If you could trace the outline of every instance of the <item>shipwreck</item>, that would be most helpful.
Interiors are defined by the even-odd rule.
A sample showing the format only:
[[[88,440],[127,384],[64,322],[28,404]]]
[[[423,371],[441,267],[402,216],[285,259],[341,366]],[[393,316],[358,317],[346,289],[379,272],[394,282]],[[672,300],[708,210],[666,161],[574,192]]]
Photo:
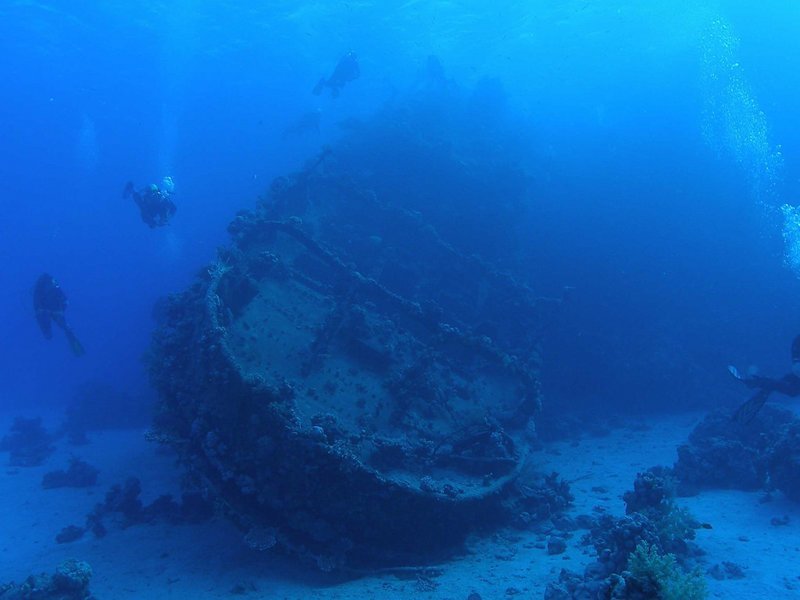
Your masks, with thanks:
[[[337,152],[326,149],[298,173],[276,179],[255,210],[240,212],[229,226],[231,242],[188,290],[169,299],[154,337],[149,369],[160,397],[154,432],[175,449],[191,476],[242,529],[249,544],[262,549],[275,547],[316,562],[322,569],[364,568],[425,563],[459,546],[470,532],[503,522],[509,496],[520,492],[515,483],[528,459],[540,398],[538,345],[544,300],[501,268],[443,237],[438,223],[413,206],[379,194],[337,159]]]

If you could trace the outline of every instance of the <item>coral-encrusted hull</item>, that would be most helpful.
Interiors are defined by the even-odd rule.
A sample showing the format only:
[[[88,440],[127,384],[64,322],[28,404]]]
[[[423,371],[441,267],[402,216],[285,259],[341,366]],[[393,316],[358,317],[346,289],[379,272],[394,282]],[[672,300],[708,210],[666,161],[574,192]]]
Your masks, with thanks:
[[[445,311],[425,309],[347,264],[313,237],[299,219],[276,220],[270,215],[238,217],[236,241],[190,290],[171,300],[155,339],[150,370],[161,397],[157,429],[172,442],[193,474],[209,486],[232,516],[250,535],[316,560],[324,568],[405,564],[430,560],[455,547],[479,523],[484,527],[502,519],[500,504],[523,464],[526,452],[525,433],[539,400],[536,374],[486,336],[476,335],[455,314],[449,323]]]

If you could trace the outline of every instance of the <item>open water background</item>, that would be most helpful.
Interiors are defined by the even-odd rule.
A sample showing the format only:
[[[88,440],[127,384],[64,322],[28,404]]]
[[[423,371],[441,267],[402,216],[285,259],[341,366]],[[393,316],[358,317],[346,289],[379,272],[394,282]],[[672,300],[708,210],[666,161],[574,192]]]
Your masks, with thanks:
[[[149,344],[152,305],[159,296],[184,289],[226,240],[225,226],[239,209],[252,207],[273,177],[297,169],[325,143],[337,144],[343,119],[368,118],[389,103],[402,103],[419,89],[428,55],[436,55],[461,96],[475,102],[463,131],[488,131],[497,136],[497,153],[522,165],[532,180],[530,197],[518,220],[527,233],[516,255],[505,257],[544,295],[557,296],[565,285],[576,289],[555,317],[545,340],[544,388],[551,407],[640,412],[736,405],[745,394],[728,379],[724,366],[758,364],[766,374],[781,374],[789,368],[788,347],[800,327],[793,204],[799,203],[800,6],[789,2],[701,1],[556,1],[207,2],[38,2],[6,0],[0,12],[0,403],[33,412],[67,402],[75,386],[89,380],[105,381],[142,396],[150,394],[141,357]],[[49,344],[42,339],[32,315],[30,288],[42,270],[54,274],[70,298],[69,319],[88,351],[84,358],[73,359],[59,331]],[[141,186],[167,175],[175,178],[178,212],[169,227],[151,231],[140,221],[135,207],[119,195],[129,178]],[[342,54],[356,51],[363,74],[335,99],[309,93],[319,77],[328,75]],[[305,112],[322,110],[321,133],[285,138],[280,133]],[[478,235],[502,240],[506,232],[488,227]]]

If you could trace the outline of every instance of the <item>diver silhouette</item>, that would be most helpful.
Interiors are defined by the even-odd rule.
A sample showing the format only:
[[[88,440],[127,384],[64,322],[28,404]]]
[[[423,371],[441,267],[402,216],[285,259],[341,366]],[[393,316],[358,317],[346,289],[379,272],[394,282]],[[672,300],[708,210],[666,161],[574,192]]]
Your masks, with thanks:
[[[312,91],[316,95],[320,95],[325,87],[330,88],[331,96],[334,98],[338,97],[340,91],[346,84],[359,78],[360,74],[360,69],[357,57],[354,52],[349,52],[339,60],[332,74],[329,78],[321,78]]]
[[[743,382],[747,387],[759,390],[755,394],[738,408],[733,417],[736,421],[747,424],[754,419],[771,394],[775,392],[791,397],[800,396],[800,334],[794,338],[791,347],[791,359],[792,363],[791,372],[778,379],[754,375],[743,375],[732,365],[728,365],[728,370],[734,378]]]
[[[52,323],[54,323],[64,331],[74,356],[82,356],[85,352],[84,348],[65,319],[65,312],[68,302],[65,294],[53,277],[44,272],[37,280],[33,292],[33,303],[37,322],[44,336],[48,340],[52,339]]]
[[[171,199],[172,192],[166,184],[162,190],[154,183],[139,191],[135,190],[133,182],[128,181],[125,186],[122,195],[124,199],[132,198],[139,208],[142,220],[151,228],[168,225],[169,219],[176,213],[176,206]],[[170,177],[163,180],[172,185]]]

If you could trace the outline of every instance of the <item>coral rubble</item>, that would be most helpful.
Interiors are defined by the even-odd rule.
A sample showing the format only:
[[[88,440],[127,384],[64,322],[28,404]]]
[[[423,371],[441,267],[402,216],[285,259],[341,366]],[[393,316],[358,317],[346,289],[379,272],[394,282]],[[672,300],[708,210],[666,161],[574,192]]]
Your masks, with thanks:
[[[699,550],[691,543],[700,524],[684,509],[675,504],[675,482],[672,470],[664,467],[654,467],[643,473],[638,474],[632,490],[625,493],[626,515],[620,518],[604,514],[590,522],[590,531],[584,538],[584,543],[594,548],[598,560],[586,567],[583,574],[562,570],[558,580],[548,585],[545,596],[548,600],[606,598],[635,600],[651,598],[699,600],[706,596],[705,582],[697,570],[689,570]]]
[[[5,600],[92,600],[92,596],[89,590],[89,585],[92,574],[92,569],[88,563],[73,559],[69,559],[62,562],[54,574],[46,574],[32,575],[19,584],[14,583],[0,584],[0,599]]]
[[[765,406],[752,422],[743,425],[722,412],[715,412],[708,415],[690,434],[688,442],[678,448],[678,460],[675,466],[675,474],[683,491],[689,493],[704,488],[729,488],[746,490],[777,489],[794,501],[800,501],[800,420],[790,411],[769,406]]]
[[[59,470],[48,472],[43,476],[42,487],[46,489],[65,487],[90,487],[96,483],[99,472],[96,468],[84,461],[73,457],[67,470]]]

